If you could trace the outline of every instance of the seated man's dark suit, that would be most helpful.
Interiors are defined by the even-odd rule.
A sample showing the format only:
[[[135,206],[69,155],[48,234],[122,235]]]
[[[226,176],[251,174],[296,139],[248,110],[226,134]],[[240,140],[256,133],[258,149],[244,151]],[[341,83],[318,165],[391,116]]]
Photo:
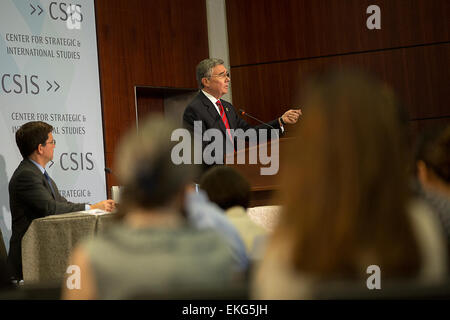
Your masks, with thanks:
[[[8,264],[14,276],[21,279],[22,275],[21,241],[33,219],[44,217],[50,215],[79,211],[85,210],[85,204],[79,204],[70,202],[60,195],[57,186],[51,178],[50,180],[55,194],[54,196],[47,180],[38,167],[28,159],[24,159],[15,171],[9,183],[9,188],[10,206],[12,218],[12,236],[10,242],[10,248],[8,258]]]
[[[202,133],[211,128],[219,129],[222,132],[224,141],[228,141],[229,139],[226,132],[226,128],[216,108],[210,100],[205,95],[201,90],[196,97],[192,100],[186,108],[183,115],[183,126],[193,132],[194,130],[194,121],[201,121],[202,127]],[[227,101],[220,99],[229,123],[230,129],[241,129],[245,130],[252,128],[257,130],[261,129],[270,130],[272,127],[280,132],[280,125],[278,119],[268,122],[267,125],[262,124],[255,126],[251,126],[244,120],[238,116],[233,106]],[[203,143],[203,149],[204,147],[210,143]],[[268,135],[268,139],[270,139],[270,132]]]

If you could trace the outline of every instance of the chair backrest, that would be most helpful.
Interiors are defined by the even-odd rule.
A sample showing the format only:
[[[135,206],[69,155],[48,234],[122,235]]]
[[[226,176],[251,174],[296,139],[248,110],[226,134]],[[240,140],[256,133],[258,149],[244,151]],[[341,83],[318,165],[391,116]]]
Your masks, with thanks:
[[[450,279],[437,283],[426,283],[415,281],[393,281],[381,283],[381,289],[367,289],[365,282],[358,283],[348,282],[339,282],[320,285],[316,286],[313,290],[313,299],[324,300],[371,300],[380,299],[384,300],[407,299],[450,299]]]
[[[198,289],[183,290],[171,291],[154,290],[152,291],[136,293],[123,299],[127,300],[129,299],[134,300],[249,300],[249,289],[248,282],[242,282],[240,284],[222,288]]]
[[[262,226],[262,227],[270,232],[274,229],[278,221],[279,217],[282,207],[278,205],[274,205],[270,206],[260,206],[248,208],[247,212],[251,220],[258,225]]]
[[[59,300],[61,297],[61,283],[47,283],[45,284],[28,284],[20,285],[13,287],[4,288],[3,290],[0,290],[0,300]]]
[[[6,247],[3,240],[3,237],[1,229],[0,230],[0,259],[6,261],[7,255]]]

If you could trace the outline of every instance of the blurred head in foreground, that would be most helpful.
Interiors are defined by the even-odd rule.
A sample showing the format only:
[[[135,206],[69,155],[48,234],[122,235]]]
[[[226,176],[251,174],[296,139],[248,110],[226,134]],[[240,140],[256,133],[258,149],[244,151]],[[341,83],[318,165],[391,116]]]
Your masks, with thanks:
[[[321,281],[341,279],[352,280],[362,279],[364,286],[368,275],[366,271],[368,266],[375,265],[380,267],[383,279],[402,278],[412,278],[419,274],[421,263],[418,241],[413,219],[409,215],[405,139],[396,98],[385,85],[366,75],[356,71],[327,73],[312,80],[305,93],[304,109],[305,116],[296,133],[296,138],[286,159],[281,195],[284,210],[265,257],[268,263],[282,264],[286,274],[306,275],[310,278]],[[283,290],[280,283],[272,288],[273,296],[277,290]]]
[[[172,132],[177,129],[175,125],[159,116],[154,115],[141,124],[138,131],[133,130],[129,132],[122,138],[121,143],[116,153],[116,170],[123,189],[121,193],[121,203],[119,217],[125,217],[128,212],[136,210],[152,210],[164,208],[171,208],[180,214],[183,204],[183,196],[186,186],[191,183],[196,173],[196,167],[192,165],[175,165],[171,158],[172,148],[179,142],[170,140]]]
[[[197,230],[189,225],[182,213],[184,190],[195,174],[195,169],[189,166],[175,165],[171,158],[171,151],[176,142],[171,142],[171,135],[176,127],[157,114],[152,116],[140,124],[138,131],[132,130],[122,138],[116,156],[116,171],[123,187],[119,212],[120,223],[114,224],[104,230],[94,238],[84,241],[73,253],[70,263],[80,267],[82,288],[78,290],[66,290],[64,281],[63,299],[153,299],[194,298],[212,290],[223,289],[231,278],[233,259],[227,245],[219,235],[212,231]]]

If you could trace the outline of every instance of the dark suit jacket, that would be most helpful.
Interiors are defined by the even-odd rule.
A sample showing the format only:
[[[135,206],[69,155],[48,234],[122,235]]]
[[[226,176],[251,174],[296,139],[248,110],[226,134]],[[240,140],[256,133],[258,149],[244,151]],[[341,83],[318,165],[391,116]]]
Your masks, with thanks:
[[[183,121],[184,127],[188,129],[192,132],[194,132],[194,121],[201,121],[203,133],[210,128],[214,128],[218,129],[222,132],[224,141],[224,152],[226,147],[225,146],[229,139],[227,135],[225,126],[213,103],[204,95],[202,91],[199,91],[198,95],[192,100],[186,108],[183,115]],[[271,130],[270,126],[277,129],[278,129],[279,135],[281,131],[278,119],[266,123],[269,125],[269,126],[262,124],[255,126],[249,125],[246,121],[239,117],[234,108],[230,103],[224,100],[220,99],[227,117],[231,129],[241,129],[246,130],[252,128],[259,130],[260,129]],[[203,150],[209,143],[204,141],[203,146]],[[267,135],[270,139],[270,134]],[[235,148],[237,145],[235,142]]]
[[[52,194],[50,186],[39,168],[28,159],[24,159],[15,171],[9,183],[9,190],[10,206],[12,217],[12,235],[10,241],[10,248],[8,256],[8,264],[14,276],[21,279],[22,275],[21,241],[33,219],[44,217],[50,215],[79,211],[85,210],[85,204],[79,204],[70,202],[60,195],[57,187],[53,180],[50,179],[56,196]]]

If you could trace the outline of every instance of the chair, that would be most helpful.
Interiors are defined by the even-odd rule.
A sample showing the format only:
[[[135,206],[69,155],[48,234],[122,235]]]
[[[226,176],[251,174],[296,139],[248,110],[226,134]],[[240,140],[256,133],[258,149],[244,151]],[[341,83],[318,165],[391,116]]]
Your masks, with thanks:
[[[418,299],[423,300],[433,299],[434,300],[443,299],[447,300],[450,299],[450,279],[438,283],[425,283],[417,281],[406,280],[386,281],[381,283],[381,288],[369,290],[366,286],[364,281],[358,282],[343,282],[325,283],[320,285],[316,285],[313,289],[313,295],[312,299],[325,300],[390,300],[405,299],[414,300]]]
[[[278,221],[281,210],[281,206],[275,205],[270,206],[260,206],[248,208],[247,212],[251,220],[256,224],[261,226],[270,232],[274,229]]]
[[[5,243],[4,245],[3,237],[1,229],[0,230],[0,259],[6,261],[7,257],[7,253]]]
[[[15,287],[11,288],[3,289],[0,293],[0,300],[59,300],[61,297],[61,284],[53,284],[29,284],[19,285]]]
[[[125,300],[131,299],[134,300],[249,300],[249,285],[247,281],[238,284],[220,288],[204,288],[200,289],[196,288],[186,289],[179,288],[175,291],[153,290],[151,291],[139,292],[125,298]]]

